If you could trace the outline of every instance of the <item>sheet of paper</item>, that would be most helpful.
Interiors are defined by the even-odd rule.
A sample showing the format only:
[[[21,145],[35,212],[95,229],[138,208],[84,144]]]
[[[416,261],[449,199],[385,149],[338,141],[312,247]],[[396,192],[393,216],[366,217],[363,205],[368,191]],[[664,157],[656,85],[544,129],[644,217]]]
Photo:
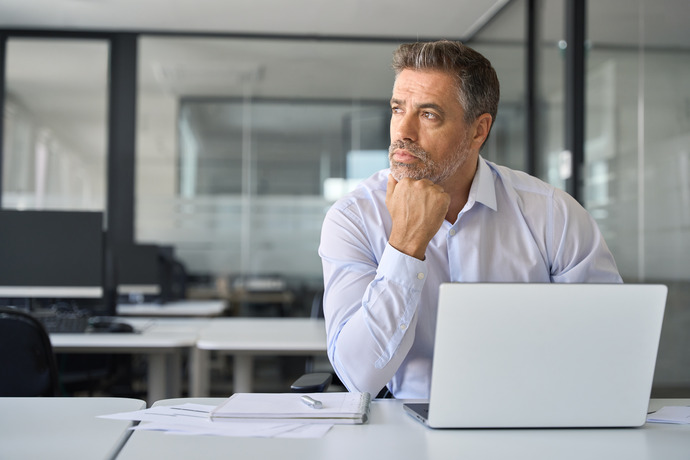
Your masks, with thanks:
[[[152,431],[160,431],[172,434],[185,435],[205,435],[247,437],[278,437],[301,438],[318,438],[324,436],[333,425],[329,424],[308,424],[257,422],[212,422],[209,415],[214,406],[191,404],[184,404],[176,406],[158,406],[153,408],[137,411],[104,415],[98,417],[122,420],[139,421],[143,423],[131,428],[135,430]]]
[[[319,438],[326,434],[332,425],[317,424],[301,425],[292,423],[286,424],[256,423],[227,423],[221,424],[209,421],[205,423],[193,423],[171,422],[166,420],[159,422],[151,422],[143,423],[133,428],[133,430],[154,431],[162,431],[168,434],[189,435],[206,435],[240,437],[278,437],[301,438]]]
[[[690,406],[666,406],[647,416],[647,421],[653,423],[687,424],[690,424]]]

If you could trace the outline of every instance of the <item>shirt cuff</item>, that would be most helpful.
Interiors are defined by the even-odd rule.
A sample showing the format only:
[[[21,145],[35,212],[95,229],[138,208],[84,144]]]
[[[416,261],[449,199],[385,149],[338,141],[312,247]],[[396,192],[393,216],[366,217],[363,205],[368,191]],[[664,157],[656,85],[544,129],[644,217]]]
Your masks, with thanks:
[[[426,262],[410,256],[399,251],[387,243],[378,266],[377,274],[386,278],[402,286],[405,286],[412,290],[421,291],[425,283],[427,275],[427,266]]]

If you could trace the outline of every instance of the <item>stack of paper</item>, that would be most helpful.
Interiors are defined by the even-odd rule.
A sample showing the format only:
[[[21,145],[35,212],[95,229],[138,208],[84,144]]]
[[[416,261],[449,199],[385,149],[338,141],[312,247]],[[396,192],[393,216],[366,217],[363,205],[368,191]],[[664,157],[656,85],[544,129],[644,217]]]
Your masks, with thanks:
[[[367,422],[371,396],[367,393],[339,393],[322,393],[305,395],[292,393],[271,394],[265,393],[237,393],[218,406],[201,405],[188,403],[172,406],[157,406],[147,410],[100,416],[105,418],[143,422],[131,429],[135,430],[162,431],[167,433],[254,437],[286,437],[313,438],[322,437],[335,424],[354,424]],[[312,404],[305,404],[304,396],[309,397],[305,400]]]
[[[686,424],[690,424],[690,407],[686,406],[665,406],[653,413],[648,415],[647,420],[648,422],[657,423]]]
[[[300,423],[360,424],[367,422],[371,398],[369,393],[331,392],[302,395],[293,393],[236,393],[212,411],[211,419],[221,421],[237,420],[266,421],[278,421]]]

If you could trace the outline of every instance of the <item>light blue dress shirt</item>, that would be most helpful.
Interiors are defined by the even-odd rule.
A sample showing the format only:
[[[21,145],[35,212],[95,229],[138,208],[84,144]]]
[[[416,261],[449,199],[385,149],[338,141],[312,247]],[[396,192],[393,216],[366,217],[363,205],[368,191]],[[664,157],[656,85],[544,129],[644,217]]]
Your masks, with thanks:
[[[328,212],[323,225],[319,253],[322,259],[325,285],[324,303],[329,357],[338,375],[350,391],[368,391],[374,396],[386,385],[397,398],[428,398],[434,340],[439,285],[444,282],[617,283],[622,282],[614,260],[595,222],[585,209],[565,192],[524,173],[493,164],[480,157],[467,202],[454,224],[445,221],[428,246],[424,262],[404,254],[387,244],[392,224],[385,202],[388,170],[382,170],[360,184],[353,192],[336,202]]]

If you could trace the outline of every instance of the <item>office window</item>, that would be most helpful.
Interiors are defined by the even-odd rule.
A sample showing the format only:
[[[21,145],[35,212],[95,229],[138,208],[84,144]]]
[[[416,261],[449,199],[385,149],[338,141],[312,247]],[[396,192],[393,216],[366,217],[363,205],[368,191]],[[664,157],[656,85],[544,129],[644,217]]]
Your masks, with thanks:
[[[360,180],[386,164],[389,139],[389,101],[394,77],[390,65],[396,44],[384,43],[258,39],[143,37],[139,40],[139,62],[135,239],[141,242],[172,244],[191,273],[219,276],[276,272],[308,282],[321,283],[321,266],[317,251],[322,220],[330,204]],[[496,44],[480,41],[471,44],[495,63],[503,88],[499,117],[483,155],[490,159],[519,168],[524,165],[523,103],[524,72],[514,70],[524,68],[522,43]]]
[[[488,160],[516,169],[526,171],[527,165],[527,156],[535,153],[525,151],[526,106],[525,102],[526,48],[525,12],[526,4],[525,0],[515,0],[508,3],[499,15],[495,16],[468,44],[490,60],[498,75],[501,91],[498,113],[489,138],[480,154]]]
[[[135,235],[136,241],[171,244],[191,274],[218,277],[277,273],[304,283],[321,284],[321,264],[317,253],[321,224],[326,211],[335,198],[349,189],[349,169],[357,168],[357,176],[365,175],[360,163],[348,166],[348,159],[360,152],[388,151],[389,100],[394,76],[390,66],[394,44],[259,39],[142,37],[139,42],[139,64]],[[376,161],[368,164],[371,169],[382,164]]]
[[[3,171],[2,207],[17,209],[103,210],[105,206],[106,176],[106,124],[108,45],[107,41],[10,38],[7,43],[5,103],[4,112]]]
[[[690,389],[690,339],[687,326],[690,322],[690,214],[690,42],[684,22],[667,14],[672,8],[666,8],[663,2],[647,0],[634,3],[619,20],[629,22],[622,33],[613,34],[607,23],[601,20],[602,12],[619,4],[609,1],[589,2],[588,25],[591,45],[587,59],[586,133],[583,198],[586,206],[600,225],[626,282],[660,282],[670,286],[655,378],[655,390],[660,397],[686,394]]]
[[[565,47],[565,31],[564,0],[542,0],[537,14],[540,31],[538,53],[537,89],[539,102],[537,124],[538,150],[535,154],[536,175],[555,186],[565,190],[567,180],[570,176],[569,162],[570,157],[565,153],[565,137],[564,133],[565,115]]]
[[[585,131],[581,197],[584,205],[597,222],[614,256],[624,281],[631,283],[662,283],[668,285],[669,293],[654,382],[654,395],[674,397],[690,391],[690,341],[687,330],[690,319],[690,260],[685,256],[690,250],[690,158],[687,147],[690,142],[690,113],[687,102],[690,98],[690,40],[681,21],[671,20],[667,12],[677,10],[677,4],[644,0],[628,6],[624,17],[619,14],[619,1],[587,2],[587,26],[585,92]],[[564,151],[564,68],[567,45],[565,41],[565,0],[544,0],[541,13],[543,38],[540,56],[540,92],[541,149],[537,157],[538,176],[563,189],[571,171],[570,159]]]
[[[389,142],[388,128],[390,108],[388,102],[312,101],[306,99],[243,100],[205,99],[180,100],[179,136],[180,154],[178,169],[180,187],[179,194],[186,197],[248,193],[259,196],[279,195],[298,196],[308,195],[321,196],[324,180],[333,177],[351,177],[353,165],[342,160],[363,151],[377,149],[385,151],[385,161],[375,163],[379,167],[357,172],[359,180],[388,165],[387,149]]]

